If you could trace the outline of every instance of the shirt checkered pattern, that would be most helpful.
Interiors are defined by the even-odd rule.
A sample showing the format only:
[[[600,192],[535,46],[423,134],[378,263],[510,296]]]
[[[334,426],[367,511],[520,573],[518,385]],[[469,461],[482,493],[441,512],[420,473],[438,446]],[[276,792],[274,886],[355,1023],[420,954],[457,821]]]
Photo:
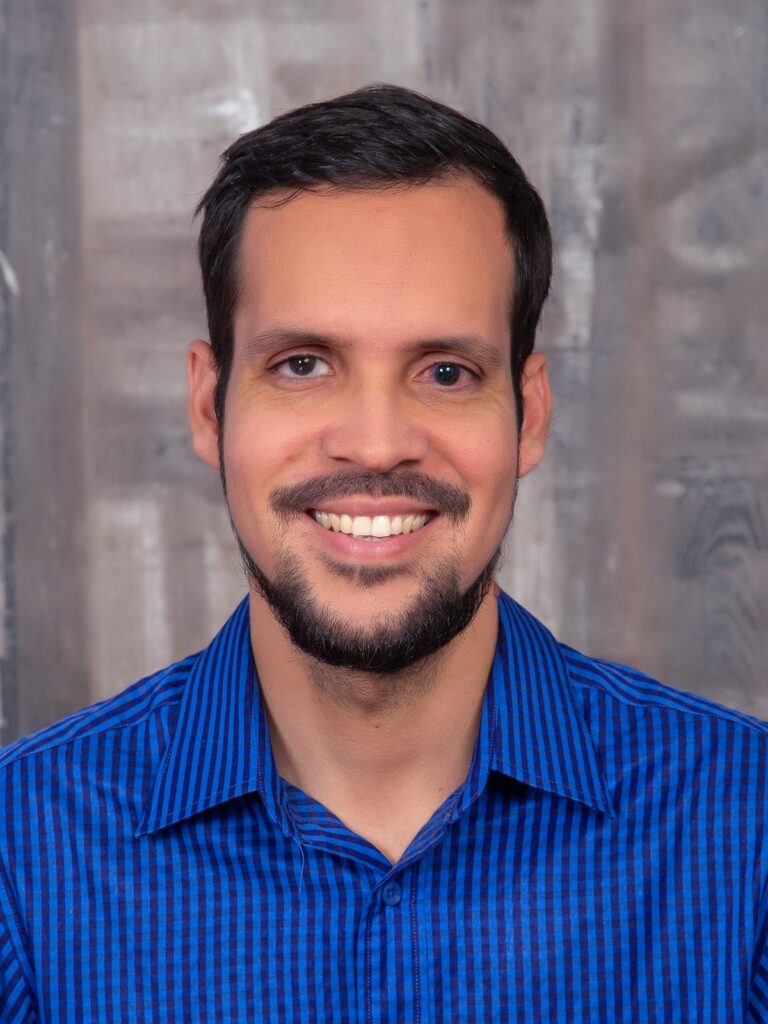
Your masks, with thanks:
[[[672,690],[635,671],[586,657],[557,643],[543,626],[506,595],[500,596],[498,644],[468,777],[425,824],[396,866],[321,805],[277,776],[250,648],[247,599],[208,648],[0,753],[0,1022],[281,1022],[632,1022],[727,1024],[768,1021],[768,725],[700,698]]]

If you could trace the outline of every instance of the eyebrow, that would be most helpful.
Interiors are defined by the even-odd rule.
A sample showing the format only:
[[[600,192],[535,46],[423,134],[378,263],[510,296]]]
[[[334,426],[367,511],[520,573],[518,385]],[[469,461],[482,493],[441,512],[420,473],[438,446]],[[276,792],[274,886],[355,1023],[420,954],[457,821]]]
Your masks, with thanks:
[[[343,349],[354,347],[354,338],[292,327],[275,327],[256,334],[248,338],[245,343],[245,357],[255,359],[287,346],[306,345]],[[454,354],[475,360],[495,370],[503,368],[505,364],[505,353],[497,347],[475,334],[426,337],[411,339],[398,348],[402,351],[417,353],[433,350]]]

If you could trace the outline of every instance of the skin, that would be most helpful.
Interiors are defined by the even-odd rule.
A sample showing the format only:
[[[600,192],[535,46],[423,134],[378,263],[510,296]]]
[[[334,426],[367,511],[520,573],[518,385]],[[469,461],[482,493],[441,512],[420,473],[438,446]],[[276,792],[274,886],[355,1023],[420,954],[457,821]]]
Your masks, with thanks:
[[[514,267],[500,202],[469,178],[396,190],[302,193],[279,206],[261,201],[248,212],[240,244],[241,297],[234,320],[234,357],[225,405],[223,450],[230,514],[240,539],[263,572],[272,579],[283,550],[297,558],[316,599],[345,621],[370,631],[416,602],[435,559],[450,559],[466,589],[488,563],[504,537],[512,512],[515,479],[535,468],[543,454],[552,405],[545,356],[535,352],[526,362],[522,387],[524,420],[518,437],[510,364],[509,313]],[[496,588],[487,595],[472,623],[438,653],[392,678],[330,667],[297,650],[255,588],[251,592],[252,648],[267,710],[276,762],[281,775],[325,805],[352,829],[369,840],[394,863],[436,808],[466,777],[497,637]],[[324,530],[307,513],[281,518],[269,512],[268,499],[275,488],[342,471],[396,472],[407,469],[453,485],[471,498],[470,513],[460,522],[438,513],[425,528],[400,542],[348,542]],[[208,344],[198,339],[188,349],[189,415],[195,451],[209,466],[219,469],[219,427],[212,407],[216,370]],[[355,499],[341,496],[326,506],[365,514],[373,504],[392,515],[415,504],[396,497]],[[396,570],[375,586],[363,586],[353,573],[333,572],[340,563],[346,569],[378,565]],[[437,382],[435,364],[455,363],[450,386]],[[301,355],[318,357],[312,364],[286,362]],[[295,366],[311,367],[311,376],[296,376]],[[456,337],[473,339],[457,348]]]

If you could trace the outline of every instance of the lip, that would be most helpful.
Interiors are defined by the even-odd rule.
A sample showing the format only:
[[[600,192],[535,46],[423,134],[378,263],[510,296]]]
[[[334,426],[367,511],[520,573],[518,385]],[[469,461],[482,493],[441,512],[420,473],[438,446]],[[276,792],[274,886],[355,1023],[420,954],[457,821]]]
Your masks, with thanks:
[[[439,514],[432,513],[432,518],[422,527],[413,533],[403,534],[388,538],[365,540],[323,528],[310,513],[305,513],[305,519],[329,549],[335,554],[356,561],[374,561],[378,562],[394,560],[408,553],[428,536],[432,528],[439,518]],[[361,512],[360,515],[369,514]]]

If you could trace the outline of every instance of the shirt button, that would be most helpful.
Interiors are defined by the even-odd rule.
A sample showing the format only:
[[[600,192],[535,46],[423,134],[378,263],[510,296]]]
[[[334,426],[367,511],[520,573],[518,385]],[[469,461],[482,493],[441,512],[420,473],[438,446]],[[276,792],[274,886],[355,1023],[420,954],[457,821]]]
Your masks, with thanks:
[[[389,882],[384,887],[382,891],[383,902],[389,906],[396,906],[401,901],[402,895],[402,888],[397,882]]]

